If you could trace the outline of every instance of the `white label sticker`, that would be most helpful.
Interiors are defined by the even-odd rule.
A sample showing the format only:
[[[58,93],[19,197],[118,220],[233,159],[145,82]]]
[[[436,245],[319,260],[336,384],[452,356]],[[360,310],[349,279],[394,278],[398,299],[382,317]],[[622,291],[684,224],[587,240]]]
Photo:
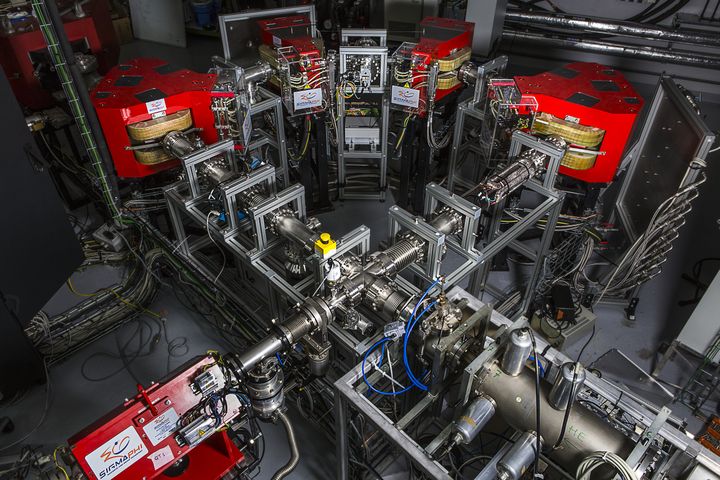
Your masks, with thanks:
[[[578,124],[580,123],[580,119],[577,117],[575,117],[570,115],[566,115],[565,118],[566,121]]]
[[[419,108],[420,91],[416,89],[402,87],[396,86],[392,86],[391,102],[394,104],[415,108]]]
[[[154,101],[146,102],[146,107],[149,114],[153,114],[159,112],[167,110],[166,104],[164,99],[159,99]]]
[[[276,47],[280,47],[282,46],[282,42],[280,38],[276,36],[274,36],[272,37],[273,43]]]
[[[242,127],[244,140],[246,147],[250,144],[252,132],[252,125],[251,116],[249,112],[245,112],[245,114]]]
[[[321,88],[316,88],[314,89],[308,89],[294,92],[294,110],[318,107],[322,106],[323,94]]]
[[[171,408],[155,418],[142,428],[153,446],[156,446],[173,433],[177,428],[177,423],[179,419],[179,416],[173,407]]]
[[[153,462],[154,469],[158,470],[162,467],[173,461],[174,457],[171,449],[169,445],[166,446],[147,457]]]
[[[99,480],[109,480],[115,477],[149,453],[148,449],[133,426],[130,426],[103,444],[85,457],[85,459],[92,471]]]

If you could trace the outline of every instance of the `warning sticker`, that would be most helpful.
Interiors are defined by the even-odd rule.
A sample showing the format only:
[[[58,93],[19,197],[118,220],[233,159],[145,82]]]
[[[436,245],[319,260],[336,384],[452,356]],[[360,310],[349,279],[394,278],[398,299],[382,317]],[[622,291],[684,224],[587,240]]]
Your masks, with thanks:
[[[133,426],[129,426],[86,456],[85,460],[96,477],[101,480],[109,480],[115,477],[142,458],[148,453],[148,449]]]
[[[153,446],[156,446],[172,434],[177,428],[177,423],[179,419],[179,416],[174,408],[170,408],[149,422],[142,428]]]

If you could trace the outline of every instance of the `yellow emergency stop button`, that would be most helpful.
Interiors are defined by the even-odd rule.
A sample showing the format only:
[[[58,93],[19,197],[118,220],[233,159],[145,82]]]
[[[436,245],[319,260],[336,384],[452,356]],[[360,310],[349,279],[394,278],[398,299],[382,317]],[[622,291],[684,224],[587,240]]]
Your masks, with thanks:
[[[325,258],[327,258],[336,252],[336,243],[331,237],[330,233],[322,232],[315,244],[315,250]]]

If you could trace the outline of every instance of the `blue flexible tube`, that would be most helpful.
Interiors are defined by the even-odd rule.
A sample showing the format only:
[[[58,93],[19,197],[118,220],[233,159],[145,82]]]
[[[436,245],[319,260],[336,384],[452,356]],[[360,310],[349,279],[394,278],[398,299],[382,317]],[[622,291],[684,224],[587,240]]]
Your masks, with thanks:
[[[400,390],[388,392],[376,389],[369,381],[366,376],[365,369],[365,365],[369,354],[379,346],[382,345],[383,349],[379,364],[380,365],[383,359],[385,351],[385,344],[391,340],[390,338],[384,337],[377,342],[368,349],[365,354],[361,366],[361,371],[363,379],[369,389],[376,393],[381,395],[392,396],[399,395],[406,392],[412,388],[412,384]]]
[[[415,306],[409,320],[408,321],[408,325],[410,325],[416,314],[418,308],[422,303],[430,291],[435,286],[439,283],[441,279],[439,278],[438,278],[427,288]]]
[[[537,367],[539,367],[540,375],[540,376],[544,378],[545,376],[545,370],[542,364],[538,359],[537,361],[533,355],[530,355],[528,359],[536,363]]]
[[[407,347],[411,332],[420,320],[436,303],[436,301],[434,301],[430,304],[411,322],[405,334],[403,346],[403,359],[406,372],[413,385],[426,392],[429,388],[424,384],[415,376],[410,367],[407,354]]]

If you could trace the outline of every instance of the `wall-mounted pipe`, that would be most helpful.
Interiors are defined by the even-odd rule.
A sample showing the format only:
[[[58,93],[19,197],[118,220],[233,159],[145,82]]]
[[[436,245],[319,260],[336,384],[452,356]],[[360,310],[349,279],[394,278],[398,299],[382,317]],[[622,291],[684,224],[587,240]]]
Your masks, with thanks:
[[[504,30],[503,35],[503,40],[509,42],[522,42],[532,44],[536,46],[549,46],[562,49],[572,49],[610,55],[614,55],[645,60],[694,66],[708,68],[720,68],[720,57],[717,56],[675,51],[650,47],[623,45],[616,43],[549,37],[543,35],[512,30]]]
[[[703,45],[708,46],[720,46],[720,35],[702,32],[674,29],[661,26],[649,25],[619,20],[586,18],[530,12],[508,11],[505,15],[506,22],[525,25],[545,25],[550,27],[580,30],[586,32],[607,34],[613,36],[623,36]]]

